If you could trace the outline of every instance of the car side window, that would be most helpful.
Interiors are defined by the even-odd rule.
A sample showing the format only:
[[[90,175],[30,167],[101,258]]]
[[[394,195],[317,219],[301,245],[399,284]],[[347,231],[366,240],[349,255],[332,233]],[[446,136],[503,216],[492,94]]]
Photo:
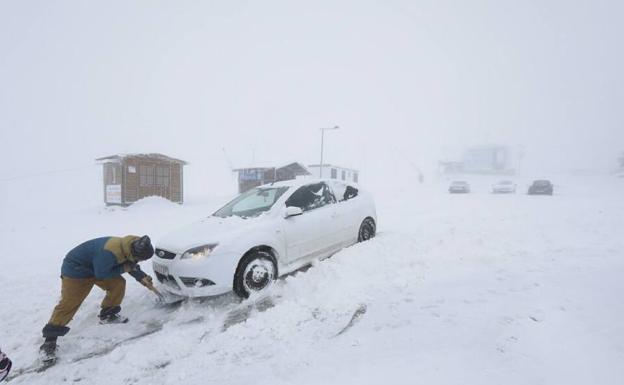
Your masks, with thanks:
[[[358,195],[358,189],[352,186],[348,185],[345,190],[344,194],[343,195],[344,200],[348,200],[354,198]]]
[[[332,184],[333,190],[338,201],[338,202],[342,202],[353,198],[358,195],[358,189],[350,185],[340,182],[336,182]]]
[[[286,202],[286,207],[299,207],[305,212],[336,202],[336,200],[333,194],[325,183],[317,183],[309,185],[302,186],[291,195]]]

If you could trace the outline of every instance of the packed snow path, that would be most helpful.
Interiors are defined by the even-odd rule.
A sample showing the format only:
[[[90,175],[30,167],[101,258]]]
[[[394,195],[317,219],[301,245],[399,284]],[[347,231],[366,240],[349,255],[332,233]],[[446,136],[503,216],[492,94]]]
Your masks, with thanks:
[[[102,294],[95,288],[73,321],[71,333],[61,341],[61,354],[78,357],[132,335],[149,323],[160,322],[163,330],[119,345],[101,355],[72,362],[68,359],[43,373],[26,374],[11,381],[15,384],[53,384],[78,382],[82,384],[286,384],[449,384],[621,384],[624,380],[624,282],[624,180],[607,177],[588,180],[573,178],[559,184],[554,197],[533,197],[522,194],[494,196],[483,191],[461,196],[445,195],[444,185],[377,195],[380,233],[376,239],[350,248],[300,274],[281,280],[268,294],[262,306],[250,302],[239,304],[230,297],[207,301],[190,301],[169,310],[154,306],[151,293],[130,281],[123,312],[131,318],[130,325],[97,325],[96,316]],[[208,205],[175,206],[156,202],[127,210],[54,210],[29,217],[15,213],[2,219],[0,251],[4,257],[0,280],[2,307],[0,345],[13,358],[15,370],[33,363],[41,340],[40,330],[47,320],[59,294],[58,272],[63,254],[76,243],[93,236],[149,233],[155,238],[179,224],[189,222],[210,211]]]

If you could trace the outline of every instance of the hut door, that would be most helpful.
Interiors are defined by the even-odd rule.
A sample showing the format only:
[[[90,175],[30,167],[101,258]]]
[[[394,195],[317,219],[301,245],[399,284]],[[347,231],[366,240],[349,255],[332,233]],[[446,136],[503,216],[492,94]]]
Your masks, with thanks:
[[[156,175],[155,194],[164,198],[171,199],[170,192],[170,165],[156,165]]]
[[[108,204],[122,204],[122,186],[121,165],[112,163],[109,163],[104,166],[105,175],[104,176],[104,186],[105,202]]]

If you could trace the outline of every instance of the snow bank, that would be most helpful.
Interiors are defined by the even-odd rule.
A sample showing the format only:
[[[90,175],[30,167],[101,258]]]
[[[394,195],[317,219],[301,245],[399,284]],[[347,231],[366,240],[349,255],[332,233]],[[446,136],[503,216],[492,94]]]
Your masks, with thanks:
[[[148,196],[137,201],[130,206],[129,205],[129,209],[134,211],[139,210],[150,211],[168,209],[175,208],[179,208],[180,204],[171,201],[165,198],[158,196]]]
[[[619,384],[624,376],[624,304],[621,300],[624,240],[624,186],[619,178],[555,178],[562,194],[551,197],[535,197],[522,194],[500,196],[482,192],[459,197],[445,193],[445,184],[429,185],[407,192],[378,197],[379,237],[343,251],[307,270],[280,280],[265,297],[240,304],[230,295],[207,301],[190,301],[177,308],[155,308],[151,293],[130,281],[123,307],[131,321],[128,325],[100,326],[95,322],[102,294],[95,288],[71,324],[72,330],[60,343],[65,361],[43,373],[19,376],[11,383],[32,385],[69,382],[99,385],[111,383],[156,384],[249,384],[407,384]],[[156,201],[152,209],[97,213],[88,210],[67,217],[31,218],[38,225],[4,232],[0,252],[6,256],[0,278],[3,306],[12,310],[3,314],[0,342],[14,361],[16,370],[34,361],[41,340],[39,331],[47,320],[58,295],[60,258],[69,245],[65,238],[126,231],[158,235],[204,216],[210,205],[180,206],[175,210]],[[121,344],[104,355],[72,363],[68,361],[96,348],[109,346],[156,323],[163,328],[148,337]]]

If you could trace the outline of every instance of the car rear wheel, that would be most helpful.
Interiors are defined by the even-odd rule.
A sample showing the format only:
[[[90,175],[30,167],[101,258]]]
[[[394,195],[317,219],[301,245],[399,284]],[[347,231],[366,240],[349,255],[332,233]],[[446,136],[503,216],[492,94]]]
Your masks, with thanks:
[[[233,288],[235,293],[242,298],[248,298],[251,293],[262,291],[271,285],[277,277],[277,269],[275,261],[272,255],[265,251],[252,251],[245,255],[240,261],[235,274]]]
[[[376,227],[375,223],[373,219],[369,217],[369,218],[364,219],[360,227],[358,235],[358,242],[363,242],[375,237],[376,233]]]

